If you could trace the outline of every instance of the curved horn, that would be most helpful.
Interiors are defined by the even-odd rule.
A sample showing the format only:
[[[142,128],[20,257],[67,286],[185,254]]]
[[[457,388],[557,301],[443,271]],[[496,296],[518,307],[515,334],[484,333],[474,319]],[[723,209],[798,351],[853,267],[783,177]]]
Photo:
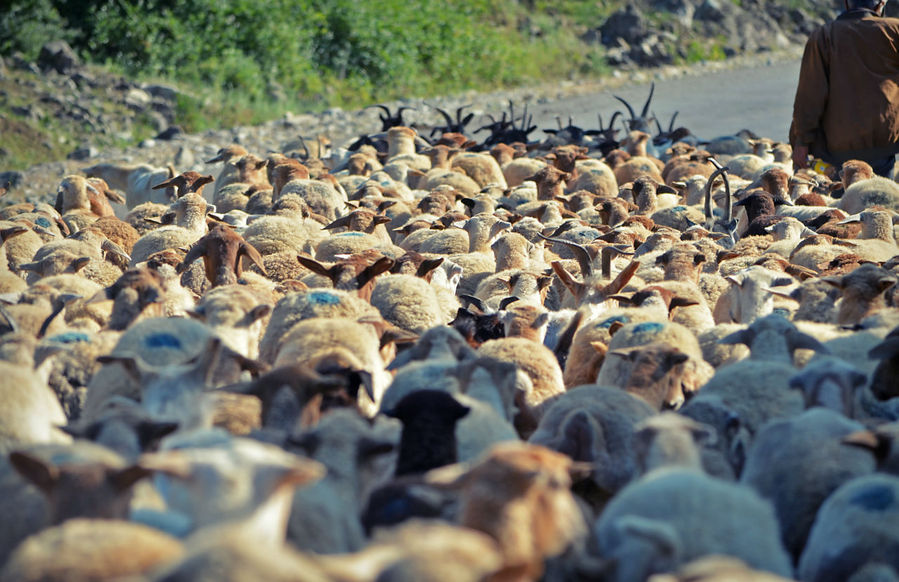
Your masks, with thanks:
[[[435,107],[435,108],[439,114],[440,113],[444,118],[448,127],[452,127],[454,122],[452,118],[449,114],[449,113],[442,109],[438,107]]]
[[[571,249],[580,267],[583,279],[585,280],[593,274],[592,264],[592,260],[587,250],[584,246],[574,242],[562,239],[547,237],[539,233],[537,233],[540,238],[547,241],[564,245]]]
[[[654,89],[655,85],[653,80],[649,94],[641,112],[641,118],[645,118],[649,111],[650,105],[654,93]]]
[[[636,114],[634,110],[630,104],[625,100],[617,95],[613,95],[613,97],[625,105],[630,115],[632,120],[636,119]],[[611,123],[610,126],[611,128]]]

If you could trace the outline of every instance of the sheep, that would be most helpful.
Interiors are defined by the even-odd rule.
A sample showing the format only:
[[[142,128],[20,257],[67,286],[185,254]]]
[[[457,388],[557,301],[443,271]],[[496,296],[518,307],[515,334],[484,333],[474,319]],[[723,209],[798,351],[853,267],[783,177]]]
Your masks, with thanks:
[[[11,551],[22,539],[46,526],[59,524],[70,518],[83,517],[121,519],[126,516],[132,496],[132,486],[139,480],[149,475],[151,471],[139,464],[130,465],[121,457],[105,447],[84,441],[68,444],[49,444],[22,446],[3,455],[0,465],[0,489],[2,493],[4,517],[9,520],[0,531],[0,562],[4,562]]]
[[[690,406],[707,398],[720,398],[722,403],[733,412],[737,420],[753,435],[767,420],[792,416],[804,410],[804,400],[802,396],[789,388],[788,381],[797,371],[792,364],[792,352],[798,348],[826,350],[820,342],[796,329],[794,325],[779,315],[770,315],[756,321],[750,326],[720,340],[725,343],[741,343],[750,346],[750,358],[721,367],[692,400]]]
[[[27,538],[13,553],[0,571],[0,582],[61,582],[71,580],[103,580],[145,575],[158,566],[182,557],[184,549],[180,541],[151,527],[120,520],[101,520],[76,518]]]
[[[285,336],[292,326],[302,320],[317,317],[329,318],[342,317],[356,319],[371,316],[376,317],[380,315],[377,309],[357,296],[346,291],[327,289],[318,289],[287,294],[275,304],[259,346],[259,360],[272,365]]]
[[[157,191],[152,188],[156,185],[177,175],[172,167],[160,168],[144,164],[136,165],[109,163],[101,163],[81,169],[83,173],[89,177],[101,178],[112,188],[126,192],[126,206],[130,210],[141,204],[149,202],[167,204],[175,200],[174,188],[167,188],[162,191]]]
[[[327,471],[323,479],[310,487],[298,490],[293,497],[291,515],[287,530],[287,538],[300,549],[316,553],[344,553],[360,550],[364,544],[365,537],[360,519],[365,491],[364,475],[366,465],[371,465],[377,457],[392,452],[396,444],[395,436],[388,438],[370,426],[353,410],[336,410],[326,415],[314,429],[288,437],[288,450],[299,452],[322,463]]]
[[[159,203],[147,202],[136,206],[124,217],[124,221],[134,228],[141,235],[145,234],[157,228],[160,223],[162,218],[169,210],[168,202],[164,203]]]
[[[478,349],[478,354],[517,365],[530,379],[532,386],[531,390],[521,395],[521,399],[518,403],[521,413],[533,419],[534,424],[538,423],[552,402],[565,392],[565,387],[561,369],[555,355],[547,348],[541,344],[528,339],[511,337],[492,340],[483,343]]]
[[[862,224],[862,230],[858,238],[854,242],[853,252],[863,259],[878,262],[885,262],[899,254],[899,246],[897,246],[894,234],[891,213],[880,210],[866,210],[857,214],[848,217],[839,223],[842,224],[859,220]]]
[[[426,349],[425,345],[431,344],[429,351],[432,355],[424,361],[411,361],[401,365],[381,402],[382,410],[390,411],[406,396],[423,388],[448,392],[461,404],[469,408],[470,412],[457,424],[455,436],[458,444],[458,457],[460,461],[467,462],[477,457],[495,443],[520,439],[512,422],[511,403],[515,394],[530,387],[527,377],[510,365],[483,364],[456,333],[448,328],[431,328],[411,350]],[[453,347],[458,341],[456,348],[464,348],[461,364],[452,353]],[[491,379],[488,383],[478,369],[485,368]],[[391,365],[392,370],[397,363],[396,359]]]
[[[135,266],[139,263],[147,260],[152,254],[167,249],[191,245],[207,233],[206,214],[208,205],[202,197],[196,194],[188,194],[179,198],[172,204],[171,209],[174,215],[173,224],[169,226],[164,226],[144,234],[134,245],[131,258],[131,265]]]
[[[3,408],[3,417],[0,423],[0,452],[7,452],[15,447],[35,443],[70,443],[70,438],[59,431],[58,427],[66,423],[66,416],[59,401],[47,385],[40,380],[32,370],[5,362],[0,362],[0,373],[5,378],[1,385],[5,404]]]
[[[417,519],[387,530],[379,531],[372,542],[362,552],[331,557],[323,556],[316,558],[316,564],[335,579],[347,582],[460,582],[476,582],[487,578],[501,569],[502,559],[497,544],[488,535],[472,529],[432,520]]]
[[[458,462],[458,453],[455,433],[457,422],[469,413],[470,409],[460,403],[451,395],[443,391],[422,389],[406,395],[392,408],[383,412],[389,416],[400,420],[402,427],[397,455],[395,476],[400,477],[406,475],[421,474],[432,469]]]
[[[833,492],[821,506],[809,533],[808,540],[798,563],[797,573],[799,580],[813,582],[834,579],[848,579],[867,565],[878,563],[890,566],[895,572],[899,565],[896,561],[899,539],[896,526],[897,510],[896,500],[899,496],[899,478],[878,472],[850,480]]]
[[[720,296],[714,308],[713,315],[716,323],[741,323],[750,324],[760,318],[772,313],[774,307],[772,294],[769,289],[793,284],[794,280],[786,274],[768,269],[760,266],[752,266],[726,278],[732,286]]]
[[[370,299],[375,285],[375,279],[380,275],[389,271],[395,264],[393,259],[384,256],[377,250],[371,249],[352,255],[338,255],[336,264],[328,267],[313,259],[298,254],[297,260],[316,275],[327,279],[334,288],[346,290],[355,290],[359,297],[366,300]],[[312,288],[321,287],[316,279],[308,277],[304,281]]]
[[[897,358],[899,345],[899,333],[898,328],[892,330],[883,340],[869,352],[869,357],[879,360],[876,369],[871,373],[870,388],[874,396],[882,401],[899,395],[896,385],[896,380],[899,376],[899,358]]]
[[[595,194],[601,197],[612,197],[617,195],[619,183],[613,171],[607,164],[594,160],[580,161],[576,165],[577,176],[568,185],[569,190],[573,192],[584,190]]]
[[[641,421],[634,427],[633,442],[634,453],[639,475],[645,475],[662,467],[680,467],[691,468],[699,471],[703,470],[699,445],[715,438],[714,429],[681,415],[669,412],[664,412]]]
[[[454,155],[450,161],[451,169],[462,172],[470,177],[482,188],[490,185],[494,185],[502,189],[508,188],[508,186],[503,172],[495,158],[486,153],[465,152]]]
[[[889,179],[874,175],[873,169],[867,164],[858,160],[851,160],[844,163],[842,169],[842,178],[844,189],[844,194],[840,199],[838,207],[850,214],[856,214],[874,206],[883,206],[894,211],[899,211],[899,185]]]
[[[611,500],[594,526],[600,551],[611,563],[607,580],[645,580],[650,574],[670,571],[694,559],[711,554],[719,554],[739,558],[751,567],[789,577],[792,571],[789,557],[779,539],[777,519],[771,506],[747,487],[725,482],[689,469],[660,469],[630,484]]]
[[[609,350],[607,356],[616,356],[626,358],[632,362],[629,374],[625,381],[618,387],[645,400],[656,410],[677,409],[712,375],[707,373],[699,382],[688,384],[682,379],[684,375],[683,365],[690,359],[688,355],[663,342],[654,342],[646,345],[621,349]]]
[[[341,317],[327,319],[320,317],[301,321],[290,328],[281,341],[274,358],[273,367],[279,367],[290,364],[304,362],[333,353],[347,352],[349,359],[358,361],[358,368],[367,371],[372,377],[372,397],[365,393],[359,393],[359,404],[365,415],[370,417],[375,415],[384,393],[390,381],[390,375],[385,369],[384,361],[379,350],[380,337],[372,325]]]
[[[805,545],[808,534],[820,506],[830,494],[846,481],[873,472],[875,468],[874,458],[868,451],[845,446],[842,442],[844,437],[863,429],[863,424],[849,420],[838,412],[814,407],[795,417],[771,421],[759,430],[748,453],[740,481],[754,489],[773,504],[780,524],[781,538],[788,553],[797,561]]]
[[[223,224],[217,224],[191,246],[184,259],[177,267],[176,272],[180,274],[187,270],[193,262],[202,257],[204,261],[206,278],[213,287],[235,283],[241,274],[241,260],[243,256],[251,261],[266,275],[262,257],[257,250],[229,227]]]
[[[148,511],[132,515],[135,521],[153,521],[164,528],[175,523],[170,517],[180,516],[181,533],[197,532],[202,536],[204,528],[227,526],[228,522],[236,522],[259,543],[272,544],[284,540],[294,486],[320,479],[324,474],[324,467],[318,462],[291,454],[276,446],[251,439],[232,436],[220,429],[203,429],[195,431],[178,432],[163,439],[159,451],[142,455],[140,465],[154,471],[154,482],[165,502],[167,515],[153,515]]]
[[[140,233],[131,225],[113,216],[106,216],[98,219],[91,224],[91,228],[100,232],[110,241],[115,244],[127,254],[131,253],[134,245],[140,237]]]
[[[787,582],[787,578],[750,568],[741,560],[726,556],[707,556],[690,562],[673,573],[661,574],[656,574],[649,577],[647,582]]]
[[[594,385],[583,385],[570,389],[556,400],[545,412],[536,430],[529,438],[529,442],[547,447],[565,454],[574,460],[593,464],[589,480],[594,490],[590,492],[594,502],[603,502],[620,490],[636,475],[637,469],[632,437],[635,425],[653,415],[655,411],[646,402],[619,389]]]
[[[257,359],[262,331],[266,328],[272,307],[245,285],[227,285],[213,289],[206,293],[191,312],[192,316],[202,320],[220,337],[227,346],[250,359]]]
[[[460,502],[458,521],[460,525],[484,532],[496,541],[503,557],[503,566],[522,579],[533,579],[542,575],[545,559],[558,555],[584,538],[587,532],[587,524],[569,488],[572,480],[570,472],[581,468],[564,455],[537,445],[521,443],[501,443],[492,448],[469,468],[452,466],[430,472],[426,479],[459,490]]]
[[[203,175],[194,171],[187,171],[151,187],[155,190],[161,190],[171,188],[175,188],[176,194],[179,198],[189,193],[193,193],[202,196],[202,191],[206,184],[210,183],[215,179],[210,175]]]
[[[404,330],[420,333],[432,327],[448,323],[459,308],[459,304],[453,297],[451,303],[440,295],[437,290],[423,279],[410,275],[387,275],[376,280],[371,294],[371,304],[378,309],[384,319]]]
[[[864,318],[886,307],[885,303],[884,292],[896,284],[897,278],[895,274],[874,264],[864,264],[843,277],[826,277],[822,279],[841,290],[841,299],[839,303],[836,319],[837,323],[847,325],[858,323]]]
[[[206,346],[213,334],[211,329],[199,322],[183,318],[169,318],[157,317],[143,320],[132,325],[120,335],[114,349],[108,355],[114,360],[116,356],[133,357],[135,353],[150,366],[159,367],[187,362],[197,355]],[[91,378],[83,411],[83,418],[90,420],[101,411],[105,401],[114,395],[124,396],[136,400],[140,397],[139,387],[120,363],[113,361],[105,365]],[[241,366],[248,366],[247,360],[225,347],[224,352],[227,357],[221,358],[213,375],[217,383],[224,384],[236,382],[242,370]]]
[[[702,362],[702,351],[694,334],[683,326],[670,322],[649,321],[641,323],[627,323],[616,331],[608,345],[609,352],[617,350],[639,346],[644,346],[651,343],[662,343],[676,348],[689,358]],[[606,357],[594,382],[602,385],[624,387],[633,367],[628,358],[612,358]],[[673,360],[682,363],[686,361],[678,356],[673,356]]]
[[[864,417],[865,386],[869,376],[848,362],[833,356],[815,357],[798,373],[790,379],[790,386],[802,391],[807,408],[818,407],[826,408],[852,419],[860,419]]]
[[[212,373],[217,362],[222,343],[218,338],[211,338],[196,360],[183,364],[154,367],[144,362],[139,353],[133,354],[121,353],[111,356],[102,356],[97,360],[105,364],[113,362],[121,363],[125,370],[140,387],[140,400],[143,407],[156,419],[177,422],[181,430],[212,426],[211,401],[202,393],[212,380]]]

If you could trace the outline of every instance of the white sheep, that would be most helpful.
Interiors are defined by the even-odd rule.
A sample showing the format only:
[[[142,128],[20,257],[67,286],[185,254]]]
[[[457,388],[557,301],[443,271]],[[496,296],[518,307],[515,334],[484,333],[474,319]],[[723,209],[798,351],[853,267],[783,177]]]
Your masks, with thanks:
[[[599,550],[611,563],[609,579],[621,582],[646,579],[650,574],[670,571],[697,558],[713,554],[733,556],[742,560],[751,567],[789,577],[792,572],[790,560],[779,539],[777,519],[771,506],[747,487],[721,481],[694,470],[680,469],[660,469],[641,478],[621,491],[610,501],[595,525]]]

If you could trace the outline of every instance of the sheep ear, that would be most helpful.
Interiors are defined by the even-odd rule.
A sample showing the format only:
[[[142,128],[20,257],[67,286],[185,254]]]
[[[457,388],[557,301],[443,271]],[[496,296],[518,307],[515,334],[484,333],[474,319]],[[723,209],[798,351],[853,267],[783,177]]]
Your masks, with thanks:
[[[595,457],[593,446],[596,435],[596,427],[587,412],[582,410],[578,410],[565,419],[562,429],[563,445],[566,454],[576,461],[586,462]],[[590,474],[592,473],[594,467],[590,466]]]
[[[389,453],[395,450],[396,446],[393,442],[386,440],[381,440],[366,436],[366,437],[361,438],[358,444],[358,453],[360,457],[371,457]]]
[[[19,451],[15,451],[9,454],[9,461],[17,472],[28,481],[33,484],[45,494],[50,494],[57,484],[59,477],[59,472],[58,468],[37,457],[25,452]]]
[[[678,194],[678,191],[674,188],[670,186],[663,184],[659,185],[657,189],[657,193]]]
[[[342,217],[335,220],[326,226],[322,227],[323,230],[328,230],[341,227],[349,227],[352,217],[349,213],[348,215]]]
[[[248,312],[244,319],[247,326],[269,315],[273,307],[267,304],[258,305]]]
[[[376,262],[362,270],[356,278],[357,284],[357,288],[362,288],[370,281],[379,275],[391,269],[395,263],[395,261],[388,257],[382,257],[376,261]]]
[[[550,316],[548,312],[543,312],[535,318],[531,325],[531,329],[538,329],[549,324]]]
[[[700,304],[699,301],[686,297],[674,296],[671,300],[669,304],[669,311],[677,307],[686,307]]]
[[[314,273],[331,279],[331,274],[330,269],[326,267],[314,259],[300,255],[297,255],[297,259],[301,265],[305,267]]]
[[[796,330],[787,331],[787,337],[788,345],[791,350],[802,349],[807,349],[824,354],[829,354],[830,350],[818,340],[811,336]]]
[[[593,341],[589,342],[590,346],[594,349],[595,352],[601,356],[605,356],[608,350],[608,346],[600,341]]]
[[[129,489],[138,481],[152,474],[152,470],[138,464],[119,470],[108,473],[106,479],[112,484],[116,491],[123,492]]]
[[[746,328],[732,333],[718,340],[718,343],[725,344],[739,344],[750,345],[756,334],[748,328]]]
[[[822,277],[819,279],[839,289],[843,289],[843,277],[827,276],[826,277]]]
[[[846,445],[853,446],[870,450],[878,461],[884,460],[889,455],[891,442],[889,438],[884,435],[868,430],[863,430],[854,432],[844,437],[841,442]]]
[[[146,449],[153,443],[178,429],[179,425],[175,422],[170,422],[147,420],[139,423],[136,429],[137,435],[142,449]]]
[[[506,310],[508,306],[520,300],[519,296],[511,295],[503,298],[500,302],[498,307],[500,311]]]
[[[424,474],[424,478],[425,482],[442,488],[453,489],[458,489],[463,487],[468,480],[470,466],[466,463],[457,463],[431,470]]]
[[[96,358],[97,362],[102,364],[117,363],[121,365],[129,376],[135,381],[140,382],[144,370],[144,366],[138,356],[128,356],[102,355]]]
[[[743,277],[739,275],[732,275],[734,276],[729,276],[725,277],[726,280],[731,283],[737,286],[738,287],[742,287],[744,280],[743,282]]]
[[[580,300],[586,289],[586,284],[576,281],[573,277],[558,261],[553,261],[551,265],[555,273],[560,279],[562,283],[576,299]]]
[[[611,323],[609,327],[609,331],[610,337],[615,335],[620,329],[624,327],[625,323],[618,321]]]
[[[183,454],[175,450],[152,453],[145,453],[138,458],[137,464],[145,470],[163,474],[179,479],[185,480],[189,479],[192,475],[191,465],[189,459]]]
[[[667,523],[634,515],[626,515],[615,521],[615,527],[619,530],[621,537],[633,536],[642,538],[656,546],[659,554],[663,555],[669,560],[676,562],[681,552],[681,545],[676,531]]]
[[[870,349],[867,356],[872,359],[882,360],[892,358],[899,354],[899,336],[887,337],[879,344]]]
[[[444,261],[446,257],[442,257],[435,259],[427,259],[422,262],[418,268],[416,272],[416,276],[422,278],[426,278],[432,271],[440,266]]]

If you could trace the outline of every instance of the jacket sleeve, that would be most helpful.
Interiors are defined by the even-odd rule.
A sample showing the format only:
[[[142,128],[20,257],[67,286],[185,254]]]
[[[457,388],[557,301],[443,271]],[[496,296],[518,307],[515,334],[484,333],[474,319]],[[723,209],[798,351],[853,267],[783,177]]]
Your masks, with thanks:
[[[803,144],[808,145],[820,141],[819,133],[824,112],[828,101],[829,85],[827,39],[822,28],[812,34],[805,47],[801,64],[797,89],[794,102],[792,126],[790,132],[790,141],[792,145]]]

